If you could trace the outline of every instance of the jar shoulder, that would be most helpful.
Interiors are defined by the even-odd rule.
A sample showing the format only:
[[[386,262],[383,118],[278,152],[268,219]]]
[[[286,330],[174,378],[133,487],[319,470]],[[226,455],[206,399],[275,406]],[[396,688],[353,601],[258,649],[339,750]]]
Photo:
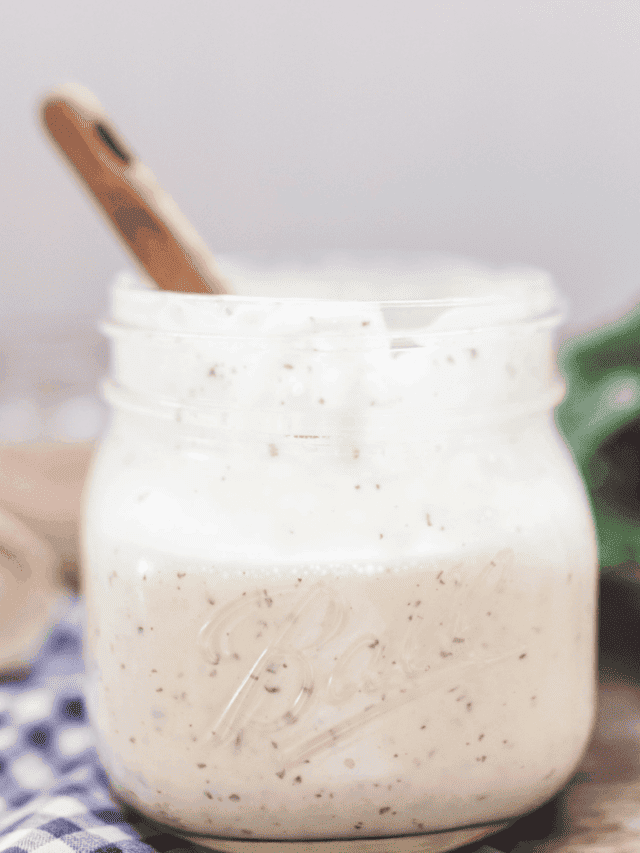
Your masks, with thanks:
[[[106,436],[96,454],[85,493],[85,535],[96,535],[100,530],[130,541],[160,543],[165,549],[212,550],[230,557],[252,553],[260,562],[270,555],[318,558],[329,550],[362,558],[389,559],[398,554],[415,555],[509,542],[538,548],[561,548],[561,540],[585,543],[580,547],[593,548],[594,534],[584,488],[567,449],[553,427],[542,423],[519,434],[485,436],[484,440],[443,440],[373,448],[347,441],[332,448],[305,448],[253,438],[246,446],[206,447],[177,442],[170,446],[146,442],[141,436],[116,431]]]

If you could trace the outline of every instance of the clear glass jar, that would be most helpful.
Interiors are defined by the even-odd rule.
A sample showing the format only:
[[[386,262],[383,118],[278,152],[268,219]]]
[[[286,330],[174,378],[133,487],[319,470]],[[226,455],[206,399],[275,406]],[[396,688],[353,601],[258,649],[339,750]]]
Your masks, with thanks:
[[[553,339],[560,317],[557,294],[542,273],[443,269],[428,273],[364,275],[368,293],[386,294],[386,301],[361,300],[363,276],[345,273],[234,275],[238,288],[266,294],[218,297],[150,291],[124,275],[116,285],[107,332],[113,342],[112,376],[105,386],[113,417],[93,464],[85,496],[83,533],[90,712],[98,732],[99,752],[116,795],[148,817],[217,850],[360,850],[372,853],[449,849],[497,830],[554,795],[573,774],[588,740],[594,714],[596,546],[583,486],[555,429],[552,410],[564,392],[554,366]],[[310,297],[277,296],[289,287]]]

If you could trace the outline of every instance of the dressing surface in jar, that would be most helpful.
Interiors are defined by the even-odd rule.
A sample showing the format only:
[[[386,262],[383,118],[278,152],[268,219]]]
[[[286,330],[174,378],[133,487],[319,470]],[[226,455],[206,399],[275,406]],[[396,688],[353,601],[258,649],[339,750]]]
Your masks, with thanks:
[[[90,714],[98,731],[99,753],[117,795],[146,816],[217,850],[435,851],[456,847],[496,830],[554,795],[573,773],[588,741],[594,708],[596,548],[583,487],[553,424],[553,408],[564,392],[554,368],[553,335],[559,321],[558,297],[543,273],[446,268],[402,273],[340,270],[253,274],[233,268],[229,276],[246,295],[217,297],[152,291],[125,275],[116,283],[107,330],[113,346],[112,374],[104,389],[112,408],[112,421],[93,464],[85,496],[83,535]]]

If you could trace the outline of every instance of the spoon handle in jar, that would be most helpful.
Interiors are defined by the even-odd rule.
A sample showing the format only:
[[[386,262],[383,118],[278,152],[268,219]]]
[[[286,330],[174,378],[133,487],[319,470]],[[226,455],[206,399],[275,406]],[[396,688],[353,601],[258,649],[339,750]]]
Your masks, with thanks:
[[[98,101],[89,91],[76,84],[69,84],[54,91],[42,101],[41,118],[47,133],[75,171],[134,259],[162,290],[222,294],[230,291],[206,245],[169,195],[161,189],[152,173],[119,137]]]

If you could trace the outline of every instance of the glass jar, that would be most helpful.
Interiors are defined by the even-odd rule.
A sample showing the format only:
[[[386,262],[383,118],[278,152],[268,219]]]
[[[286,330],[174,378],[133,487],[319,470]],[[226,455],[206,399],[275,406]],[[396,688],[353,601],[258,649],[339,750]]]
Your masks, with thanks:
[[[596,546],[583,486],[554,426],[553,409],[563,394],[552,351],[561,305],[547,277],[534,271],[498,272],[445,268],[400,274],[337,270],[231,274],[241,296],[214,296],[156,292],[123,275],[114,289],[111,320],[104,325],[113,345],[112,375],[104,387],[113,417],[93,463],[84,500],[83,548],[87,607],[88,704],[98,735],[99,752],[116,795],[147,817],[216,850],[431,851],[449,849],[496,831],[554,795],[573,774],[588,741],[594,714]]]

